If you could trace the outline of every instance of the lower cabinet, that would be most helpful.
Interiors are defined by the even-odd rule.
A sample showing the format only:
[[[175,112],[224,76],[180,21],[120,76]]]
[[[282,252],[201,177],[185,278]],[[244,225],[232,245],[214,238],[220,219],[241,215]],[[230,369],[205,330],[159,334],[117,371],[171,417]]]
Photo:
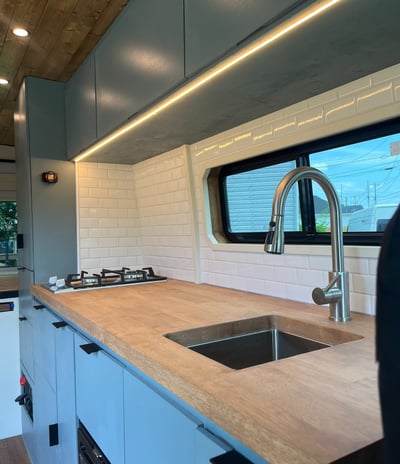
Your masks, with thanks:
[[[78,426],[80,422],[111,464],[159,464],[251,463],[232,449],[229,436],[221,430],[223,439],[217,437],[219,429],[134,367],[126,363],[88,337],[81,334],[78,328],[71,327],[54,312],[41,305],[37,314],[37,324],[33,323],[35,342],[35,379],[26,376],[32,388],[33,422],[29,416],[26,406],[22,408],[23,437],[33,464],[77,464],[83,461],[79,458],[78,441]],[[235,444],[243,452],[244,446],[232,439]],[[251,462],[265,463],[261,458]],[[212,428],[212,433],[205,426]]]
[[[77,424],[75,404],[75,368],[74,345],[74,337],[75,331],[63,321],[56,320],[52,322],[55,333],[56,373],[57,395],[57,417],[59,441],[58,449],[59,453],[59,460],[56,464],[78,464],[77,437]]]
[[[21,351],[21,372],[24,376],[29,387],[29,400],[25,399],[20,403],[22,407],[22,434],[29,455],[33,464],[78,464],[75,400],[75,388],[74,333],[73,329],[43,305],[33,301],[31,311],[25,313],[26,319],[21,320],[21,337],[29,335],[27,339],[21,342],[21,346],[26,346],[26,352]],[[28,391],[27,386],[21,386],[21,394]],[[35,378],[30,375],[34,366]],[[28,407],[28,403],[32,405],[32,412]]]
[[[75,333],[75,354],[76,410],[77,416],[97,444],[112,464],[124,463],[124,420],[123,401],[123,367],[97,345]]]
[[[36,455],[36,438],[34,425],[33,420],[33,411],[31,408],[30,399],[24,399],[24,403],[20,403],[22,407],[21,410],[22,435],[25,445],[26,449],[31,460],[33,464],[37,462]],[[27,387],[21,387],[21,394],[24,394],[29,391],[29,392],[33,398],[36,394],[35,387],[32,379],[26,370],[23,368],[21,371],[21,378],[25,378],[27,381]],[[32,414],[32,417],[29,415]]]
[[[34,399],[35,402],[33,412],[36,447],[36,457],[37,463],[44,464],[52,464],[60,462],[58,455],[57,420],[57,400],[55,392],[44,377],[38,375],[35,382]]]
[[[140,462],[142,464],[167,463],[180,464],[208,464],[210,458],[225,451],[221,446],[204,435],[198,429],[200,424],[170,403],[133,374],[125,370],[124,375],[125,439],[125,445],[126,463]]]

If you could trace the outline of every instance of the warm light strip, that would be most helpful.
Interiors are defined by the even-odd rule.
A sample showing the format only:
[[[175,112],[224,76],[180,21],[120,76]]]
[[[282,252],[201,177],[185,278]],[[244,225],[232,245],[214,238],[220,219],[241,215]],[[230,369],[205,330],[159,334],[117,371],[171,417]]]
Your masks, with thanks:
[[[223,61],[182,88],[178,90],[156,105],[94,145],[72,159],[77,162],[87,158],[100,149],[114,141],[121,136],[165,110],[218,76],[225,72],[263,48],[271,44],[312,19],[343,0],[325,0],[308,8],[269,32],[265,35]]]

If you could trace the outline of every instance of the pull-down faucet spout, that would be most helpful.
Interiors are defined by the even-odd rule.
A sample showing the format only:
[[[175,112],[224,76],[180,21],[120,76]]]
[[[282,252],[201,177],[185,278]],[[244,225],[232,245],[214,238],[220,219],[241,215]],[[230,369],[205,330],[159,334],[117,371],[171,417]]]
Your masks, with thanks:
[[[351,318],[349,299],[349,282],[348,273],[344,271],[344,256],[342,223],[340,203],[335,188],[328,178],[320,171],[311,167],[300,167],[291,171],[283,177],[275,192],[272,207],[272,213],[264,248],[267,253],[280,254],[284,252],[284,210],[288,192],[295,183],[303,179],[311,179],[318,183],[326,195],[328,202],[330,214],[332,259],[332,270],[329,274],[329,284],[324,288],[315,288],[311,294],[315,304],[330,304],[330,314],[329,318],[337,322],[348,322]]]

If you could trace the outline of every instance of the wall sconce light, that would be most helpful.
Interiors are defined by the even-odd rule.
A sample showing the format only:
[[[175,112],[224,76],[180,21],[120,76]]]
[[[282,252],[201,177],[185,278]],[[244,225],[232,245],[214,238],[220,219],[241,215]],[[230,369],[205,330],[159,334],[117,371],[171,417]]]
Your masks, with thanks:
[[[43,182],[52,184],[53,183],[57,183],[58,179],[58,174],[52,171],[42,172],[42,180]]]

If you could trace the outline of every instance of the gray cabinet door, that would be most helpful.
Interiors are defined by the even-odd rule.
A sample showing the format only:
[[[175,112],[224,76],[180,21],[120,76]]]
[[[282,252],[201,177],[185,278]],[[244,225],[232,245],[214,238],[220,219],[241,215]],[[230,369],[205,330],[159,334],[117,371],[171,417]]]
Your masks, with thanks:
[[[298,2],[293,0],[185,0],[185,62],[186,76],[192,75],[234,49],[251,34],[266,24],[272,23],[288,9]]]
[[[94,56],[92,53],[83,63],[67,84],[65,90],[66,133],[67,155],[70,158],[89,146],[91,143],[95,142],[97,134],[96,123],[96,108]]]
[[[29,137],[26,119],[27,112],[26,105],[26,85],[24,81],[21,87],[18,97],[15,115],[15,125],[16,165],[17,198],[18,220],[18,234],[23,235],[23,247],[18,249],[18,265],[33,271],[33,248],[31,199],[31,169],[30,160]]]
[[[130,2],[114,23],[95,51],[98,137],[102,136],[124,123],[130,117],[170,90],[183,80],[184,73],[183,66],[183,0],[136,0]]]
[[[83,424],[111,463],[124,463],[124,434],[123,411],[123,369],[121,365],[104,351],[96,351],[89,354],[84,350],[90,341],[75,333],[75,360],[76,404],[77,417]]]

